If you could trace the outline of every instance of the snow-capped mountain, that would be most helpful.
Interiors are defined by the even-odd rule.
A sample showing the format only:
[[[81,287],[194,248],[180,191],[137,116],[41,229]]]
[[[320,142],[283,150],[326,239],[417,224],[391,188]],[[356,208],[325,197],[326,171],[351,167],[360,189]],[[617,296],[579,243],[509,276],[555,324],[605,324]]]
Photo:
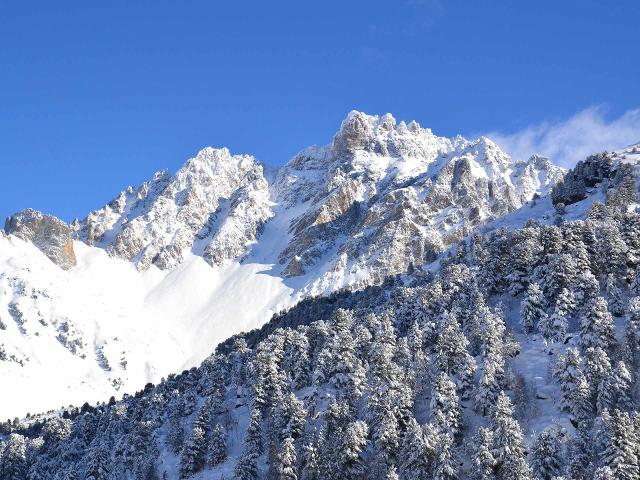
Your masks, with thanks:
[[[518,208],[536,194],[544,195],[563,177],[563,170],[542,157],[535,156],[525,162],[513,162],[496,144],[483,137],[475,141],[439,137],[415,123],[397,123],[391,115],[373,116],[351,111],[330,145],[305,149],[279,170],[270,189],[261,165],[251,156],[232,156],[227,149],[206,148],[188,162],[173,177],[162,171],[137,189],[129,188],[107,205],[72,225],[80,241],[105,248],[110,255],[133,261],[142,271],[152,264],[165,271],[178,265],[187,251],[200,256],[214,266],[237,260],[251,261],[256,258],[279,265],[272,271],[281,277],[304,277],[303,292],[322,295],[340,287],[378,283],[388,276],[404,272],[412,264],[419,265],[441,253],[448,246],[464,237],[473,227]],[[265,224],[275,238],[259,239]],[[269,252],[259,243],[269,243]]]
[[[310,295],[323,295],[345,287],[358,288],[383,282],[387,277],[423,267],[475,229],[515,211],[536,196],[546,196],[565,173],[545,158],[535,156],[525,162],[515,162],[488,139],[441,138],[415,123],[396,122],[391,115],[373,116],[351,111],[328,146],[306,148],[268,179],[263,166],[252,156],[231,154],[227,149],[205,148],[173,175],[161,171],[139,187],[126,189],[108,204],[69,225],[31,210],[12,217],[0,242],[0,373],[15,385],[13,395],[0,398],[0,415],[9,416],[78,402],[93,401],[141,388],[147,381],[156,382],[163,376],[196,365],[230,335],[262,325],[276,312]],[[44,398],[30,396],[27,392],[47,384],[49,394]],[[54,225],[58,234],[48,235]]]

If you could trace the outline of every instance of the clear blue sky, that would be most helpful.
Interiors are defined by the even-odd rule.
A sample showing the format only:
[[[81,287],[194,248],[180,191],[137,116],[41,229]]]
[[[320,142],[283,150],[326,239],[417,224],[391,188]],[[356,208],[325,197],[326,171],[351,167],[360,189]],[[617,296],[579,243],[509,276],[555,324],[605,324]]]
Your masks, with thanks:
[[[173,171],[205,145],[227,146],[235,153],[251,153],[267,164],[282,164],[305,145],[328,143],[347,112],[353,108],[372,113],[392,112],[398,119],[415,120],[442,135],[473,134],[490,131],[512,132],[543,121],[567,118],[588,106],[605,104],[610,118],[640,106],[639,32],[640,1],[488,1],[403,0],[391,1],[164,1],[53,2],[0,1],[0,217],[28,206],[50,212],[68,220],[103,205],[128,184],[138,184],[163,167]]]

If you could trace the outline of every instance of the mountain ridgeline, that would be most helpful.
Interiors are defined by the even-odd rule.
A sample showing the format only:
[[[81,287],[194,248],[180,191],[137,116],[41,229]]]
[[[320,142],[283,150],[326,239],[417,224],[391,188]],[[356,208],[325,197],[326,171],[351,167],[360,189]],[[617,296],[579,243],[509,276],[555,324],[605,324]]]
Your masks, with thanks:
[[[371,117],[355,112],[349,115],[330,146],[308,148],[267,180],[260,165],[250,157],[233,157],[224,150],[205,150],[173,177],[162,173],[138,189],[127,190],[107,206],[72,224],[78,250],[134,263],[140,275],[178,275],[193,255],[205,261],[212,270],[263,262],[284,282],[295,282],[296,300],[272,319],[210,344],[210,354],[197,366],[171,374],[135,393],[5,423],[0,443],[0,479],[226,479],[581,480],[640,479],[640,217],[638,201],[639,147],[591,156],[566,174],[541,156],[515,163],[488,140],[443,139],[414,124],[397,123],[389,116]],[[79,256],[78,264],[63,273],[69,276],[93,256]],[[223,167],[224,193],[213,188]],[[29,336],[29,317],[24,314],[21,329]]]
[[[18,388],[15,397],[0,399],[0,411],[12,416],[130,393],[148,382],[157,383],[163,376],[200,364],[218,343],[237,333],[260,327],[274,315],[304,299],[383,284],[388,279],[421,269],[425,276],[438,256],[474,231],[522,208],[536,197],[546,197],[565,172],[538,155],[524,161],[513,160],[489,139],[443,138],[414,123],[397,122],[391,115],[373,116],[351,111],[327,146],[306,148],[279,169],[267,168],[249,155],[234,155],[224,148],[205,148],[173,174],[160,171],[139,187],[129,187],[103,207],[67,225],[53,217],[26,209],[7,220],[6,236],[0,236],[0,318],[7,328],[0,331],[0,373]],[[42,399],[28,394],[45,383],[50,394]]]

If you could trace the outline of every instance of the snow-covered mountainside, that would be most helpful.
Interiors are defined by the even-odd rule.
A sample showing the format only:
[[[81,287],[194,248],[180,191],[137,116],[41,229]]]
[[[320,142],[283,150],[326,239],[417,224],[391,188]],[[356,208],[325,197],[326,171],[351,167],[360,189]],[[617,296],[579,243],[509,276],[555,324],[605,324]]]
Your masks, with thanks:
[[[637,480],[640,476],[640,265],[639,146],[596,155],[577,164],[551,193],[479,228],[435,262],[428,276],[416,270],[378,286],[306,299],[253,332],[238,334],[222,343],[201,365],[121,399],[0,425],[0,480],[53,479],[207,479],[211,478],[313,480]]]
[[[544,198],[565,173],[545,158],[535,156],[525,162],[514,162],[489,139],[442,138],[414,123],[396,122],[391,115],[371,116],[352,111],[328,146],[307,148],[267,179],[263,166],[252,156],[231,154],[227,149],[205,148],[173,175],[162,171],[139,187],[126,189],[105,206],[68,226],[54,218],[29,210],[12,217],[0,242],[0,372],[15,385],[12,396],[0,396],[0,418],[123,394],[203,361],[217,344],[233,334],[261,326],[276,312],[309,296],[326,295],[342,288],[359,288],[382,283],[387,278],[422,268],[479,226],[497,221],[539,195]],[[43,397],[29,394],[46,383],[50,393]]]

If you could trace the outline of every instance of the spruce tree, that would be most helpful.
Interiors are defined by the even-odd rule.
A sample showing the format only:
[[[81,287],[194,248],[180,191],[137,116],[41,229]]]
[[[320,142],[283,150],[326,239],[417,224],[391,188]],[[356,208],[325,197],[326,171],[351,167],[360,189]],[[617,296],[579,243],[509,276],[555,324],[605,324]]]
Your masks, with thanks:
[[[624,311],[625,307],[623,302],[622,293],[618,285],[617,284],[615,276],[612,274],[608,274],[606,284],[606,289],[608,300],[608,305],[611,312],[614,316],[619,317],[624,315]]]
[[[473,480],[492,480],[496,478],[496,471],[497,461],[493,454],[494,446],[494,440],[493,433],[490,429],[480,426],[472,444],[474,447],[470,472]]]
[[[227,434],[221,424],[217,423],[212,433],[210,442],[209,453],[209,465],[214,467],[225,461],[227,457],[227,445],[226,440]]]
[[[492,427],[494,434],[495,453],[497,462],[497,470],[502,478],[508,478],[514,480],[529,480],[531,476],[530,470],[526,462],[526,451],[525,451],[522,431],[519,424],[513,417],[513,408],[507,394],[501,393],[497,401],[492,421]]]
[[[537,331],[538,325],[544,318],[546,315],[544,311],[544,301],[541,289],[537,283],[531,283],[529,286],[521,303],[520,322],[525,332],[530,333]]]
[[[602,297],[598,297],[592,302],[590,307],[582,316],[580,320],[580,344],[584,352],[590,347],[598,347],[606,351],[614,345],[614,325],[612,317],[607,308],[607,303]]]
[[[282,443],[279,455],[279,461],[278,480],[297,480],[296,455],[296,451],[293,438],[287,436]]]
[[[431,405],[432,416],[438,426],[442,431],[451,433],[453,435],[457,434],[460,428],[461,416],[459,402],[455,388],[455,384],[451,381],[446,373],[442,372],[439,376],[432,392]]]
[[[563,469],[562,446],[567,433],[560,427],[554,425],[546,429],[539,434],[533,444],[530,460],[533,473],[536,479],[543,480],[551,480],[561,475]]]
[[[601,455],[604,465],[609,467],[613,473],[615,478],[619,480],[637,480],[640,476],[640,470],[638,464],[638,438],[632,421],[630,415],[626,412],[616,410],[610,415],[603,415],[605,426],[605,448]]]

